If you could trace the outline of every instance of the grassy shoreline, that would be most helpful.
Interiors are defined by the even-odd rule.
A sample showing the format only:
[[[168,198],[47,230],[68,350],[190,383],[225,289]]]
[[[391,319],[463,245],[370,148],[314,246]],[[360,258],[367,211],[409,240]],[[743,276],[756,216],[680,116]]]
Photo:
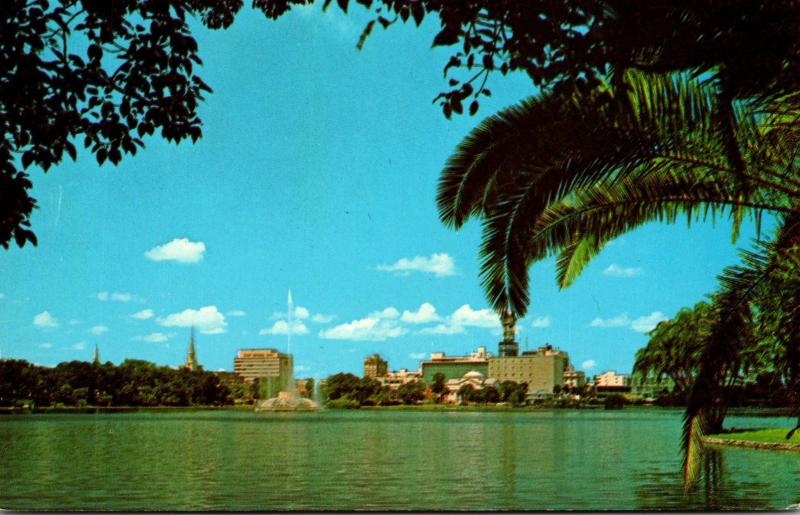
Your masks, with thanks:
[[[703,438],[705,442],[712,445],[733,446],[766,449],[794,451],[800,452],[800,431],[796,432],[788,441],[785,436],[789,432],[789,428],[754,428],[752,429],[736,429],[717,434],[709,435]]]

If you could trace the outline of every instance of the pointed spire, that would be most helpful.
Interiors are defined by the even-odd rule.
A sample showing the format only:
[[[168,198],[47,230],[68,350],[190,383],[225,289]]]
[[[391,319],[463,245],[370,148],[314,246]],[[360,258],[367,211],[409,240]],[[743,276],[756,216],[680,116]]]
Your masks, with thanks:
[[[186,363],[185,362],[184,367],[190,370],[194,370],[198,367],[197,363],[195,343],[195,329],[193,325],[191,327],[189,344]]]
[[[93,361],[93,365],[99,366],[101,364],[100,360],[99,347],[97,343],[95,346]]]

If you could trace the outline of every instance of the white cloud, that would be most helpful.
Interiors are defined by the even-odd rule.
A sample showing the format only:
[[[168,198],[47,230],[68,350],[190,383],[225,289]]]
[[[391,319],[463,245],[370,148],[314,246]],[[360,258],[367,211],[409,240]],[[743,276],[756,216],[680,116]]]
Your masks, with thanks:
[[[587,360],[586,360],[581,363],[580,368],[586,371],[594,370],[596,368],[597,364],[595,360],[591,359]]]
[[[177,238],[165,244],[153,248],[147,251],[144,255],[149,259],[155,261],[175,261],[181,263],[195,263],[202,260],[206,247],[203,242],[193,242],[186,238]]]
[[[80,321],[76,319],[71,319],[67,322],[70,323],[68,324],[72,326],[80,324]]]
[[[667,319],[661,311],[655,311],[648,315],[642,316],[631,322],[631,329],[638,332],[647,332],[653,329],[658,323]]]
[[[301,306],[295,306],[293,312],[292,310],[293,319],[304,320],[309,318],[310,314],[309,310],[305,307]],[[286,319],[288,312],[278,311],[277,312],[273,312],[270,318],[275,319]]]
[[[144,302],[144,299],[136,295],[130,293],[124,292],[110,292],[105,291],[97,293],[97,299],[104,302],[109,300],[119,302],[129,302],[133,301],[138,302]]]
[[[333,315],[322,314],[318,313],[319,314],[315,314],[311,317],[311,321],[317,323],[328,323],[335,319],[335,316]]]
[[[416,312],[405,310],[401,317],[401,321],[412,324],[419,324],[433,322],[441,320],[441,317],[436,312],[436,308],[431,304],[426,302],[421,305]]]
[[[603,274],[609,276],[614,277],[625,278],[629,278],[638,276],[642,274],[642,269],[638,267],[623,267],[616,264],[610,264],[607,268],[603,270]]]
[[[531,327],[536,328],[545,328],[550,326],[551,320],[549,314],[544,316],[535,318],[531,323]]]
[[[383,318],[371,316],[347,323],[341,324],[330,329],[320,331],[319,336],[325,339],[350,340],[373,341],[383,341],[387,339],[399,337],[407,331],[404,328],[400,327],[394,319],[397,315],[393,317]]]
[[[393,307],[388,307],[380,311],[376,311],[369,314],[367,318],[390,319],[397,319],[400,315],[399,311]]]
[[[631,322],[626,313],[624,313],[608,319],[603,319],[599,317],[596,318],[591,321],[590,326],[593,327],[607,328],[616,327],[622,327],[630,325]]]
[[[446,335],[461,334],[465,332],[463,326],[453,325],[449,323],[445,324],[442,324],[438,324],[433,327],[427,327],[420,330],[418,334],[441,335]]]
[[[226,313],[227,316],[236,317],[243,317],[247,314],[242,310],[233,310]]]
[[[109,327],[102,325],[97,325],[92,327],[87,331],[95,335],[99,335],[109,331]]]
[[[53,346],[52,344],[47,342],[44,342],[37,345],[38,348],[47,349],[53,348],[51,347]]]
[[[419,353],[411,353],[407,356],[412,359],[419,360],[423,360],[427,357],[427,353],[423,352]]]
[[[139,320],[147,320],[153,317],[154,315],[154,311],[150,308],[142,310],[130,315],[133,318]]]
[[[469,304],[465,304],[457,309],[441,323],[433,327],[427,327],[420,330],[418,334],[441,335],[448,335],[461,334],[465,332],[465,327],[476,327],[498,331],[501,327],[499,318],[495,312],[489,309],[473,309]]]
[[[132,339],[138,341],[142,341],[150,343],[159,343],[167,341],[171,337],[160,332],[155,332],[148,335],[140,336],[133,337]]]
[[[501,325],[498,315],[493,311],[486,308],[477,310],[473,310],[469,304],[465,304],[456,310],[450,317],[453,324],[461,326],[470,326],[486,328],[495,328]]]
[[[47,327],[51,328],[58,327],[58,321],[47,311],[43,311],[35,316],[33,319],[33,324],[38,327]]]
[[[450,276],[455,274],[455,264],[453,258],[446,253],[434,253],[430,257],[418,256],[410,259],[406,258],[402,258],[390,265],[381,264],[375,268],[380,271],[396,272],[402,275],[408,275],[412,272],[420,272],[433,274],[437,277],[441,277]]]
[[[187,309],[179,313],[171,314],[164,318],[158,318],[157,321],[160,325],[167,327],[188,327],[195,326],[202,334],[220,334],[225,332],[227,324],[224,314],[220,313],[215,305],[202,307],[198,310],[192,309]]]
[[[655,311],[648,315],[641,316],[633,320],[628,317],[627,313],[620,314],[615,317],[608,319],[595,318],[589,325],[593,327],[609,328],[616,327],[628,327],[632,330],[639,332],[647,332],[653,329],[659,322],[667,319],[663,313],[659,311]]]
[[[87,344],[83,341],[79,341],[69,347],[69,349],[74,350],[85,350]]]
[[[259,335],[288,335],[289,325],[286,320],[279,320],[274,323],[272,327],[259,330]],[[306,325],[300,320],[292,320],[292,335],[303,335],[308,334],[309,331]]]

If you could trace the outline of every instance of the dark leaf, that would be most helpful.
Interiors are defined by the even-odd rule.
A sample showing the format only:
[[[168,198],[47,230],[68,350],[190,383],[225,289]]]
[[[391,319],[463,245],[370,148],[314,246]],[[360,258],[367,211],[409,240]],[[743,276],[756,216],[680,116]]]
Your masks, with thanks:
[[[444,27],[435,37],[432,46],[447,46],[452,45],[458,42],[459,32],[452,30],[448,27]]]
[[[27,169],[33,161],[34,155],[33,151],[31,150],[30,150],[23,153],[21,161],[22,163],[23,169]]]
[[[421,1],[416,1],[411,3],[411,7],[412,15],[417,26],[419,26],[423,20],[425,15],[425,10],[423,6]]]

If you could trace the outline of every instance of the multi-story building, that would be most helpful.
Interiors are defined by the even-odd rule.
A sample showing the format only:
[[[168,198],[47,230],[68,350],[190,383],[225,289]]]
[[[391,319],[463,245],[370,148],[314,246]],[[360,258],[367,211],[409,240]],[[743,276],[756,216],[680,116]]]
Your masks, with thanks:
[[[421,372],[417,371],[410,371],[406,369],[401,369],[398,371],[394,371],[388,372],[383,376],[378,377],[377,380],[381,382],[381,384],[389,387],[394,390],[398,389],[403,384],[420,380],[422,376]]]
[[[443,400],[447,403],[456,403],[463,400],[459,394],[459,392],[465,385],[473,390],[482,390],[487,387],[497,387],[498,380],[491,378],[487,378],[479,372],[472,370],[460,378],[449,379],[445,384],[446,392]]]
[[[630,375],[624,374],[617,374],[612,370],[594,376],[594,382],[595,392],[599,394],[604,393],[626,393],[631,391]]]
[[[277,397],[277,392],[288,389],[293,367],[292,355],[281,353],[274,349],[243,349],[238,351],[237,356],[234,360],[234,372],[246,382],[251,383],[258,378],[261,388],[260,397],[265,398]]]
[[[582,388],[587,384],[585,373],[584,371],[574,370],[571,367],[564,371],[563,377],[563,381],[564,385],[573,388]]]
[[[364,377],[375,379],[385,376],[388,371],[388,362],[380,357],[382,356],[374,354],[364,359]]]
[[[446,381],[452,379],[459,379],[469,372],[476,371],[486,376],[488,375],[488,365],[491,354],[487,352],[485,347],[480,347],[468,356],[447,356],[442,352],[436,352],[431,354],[430,360],[423,361],[420,365],[420,369],[422,377],[425,383],[430,386],[434,383],[434,376],[438,373],[443,373]]]
[[[501,382],[506,381],[513,381],[519,383],[528,383],[528,393],[543,396],[552,395],[554,386],[564,384],[564,372],[568,366],[569,362],[567,353],[554,348],[549,344],[534,351],[526,351],[518,356],[502,356],[490,358],[488,362],[488,377],[494,378]]]

